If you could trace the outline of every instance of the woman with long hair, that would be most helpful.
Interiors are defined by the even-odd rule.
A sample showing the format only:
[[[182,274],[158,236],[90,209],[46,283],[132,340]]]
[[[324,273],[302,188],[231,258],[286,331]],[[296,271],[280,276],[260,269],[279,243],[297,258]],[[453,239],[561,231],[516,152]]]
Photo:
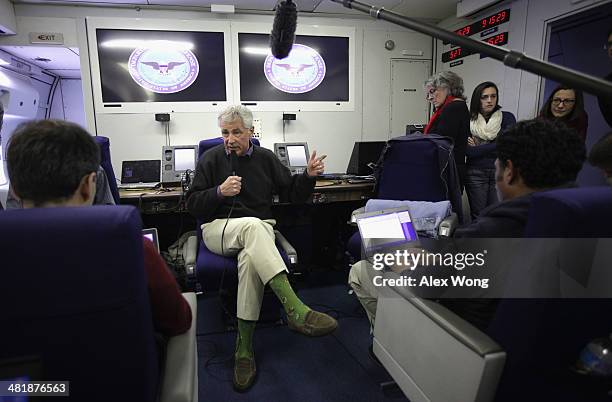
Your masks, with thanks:
[[[540,117],[549,120],[561,121],[567,126],[574,129],[583,140],[586,141],[587,130],[588,126],[588,116],[584,109],[584,100],[582,91],[570,87],[565,85],[559,85],[553,91],[543,106],[540,112]]]
[[[471,218],[475,219],[484,208],[497,202],[496,183],[495,179],[496,139],[499,134],[508,127],[515,124],[516,120],[513,114],[502,110],[498,102],[499,96],[499,90],[495,83],[488,81],[480,84],[474,89],[470,103],[470,129],[471,135],[468,139],[468,146],[466,150],[467,160],[466,191],[470,206]]]

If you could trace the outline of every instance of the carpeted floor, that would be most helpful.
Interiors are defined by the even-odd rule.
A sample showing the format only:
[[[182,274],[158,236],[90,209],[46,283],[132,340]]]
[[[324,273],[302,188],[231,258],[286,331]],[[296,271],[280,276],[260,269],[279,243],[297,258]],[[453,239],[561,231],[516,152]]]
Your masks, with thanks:
[[[214,295],[200,297],[198,303],[199,401],[264,401],[269,402],[282,401],[303,402],[324,401],[407,401],[399,389],[383,393],[378,384],[391,380],[386,371],[369,357],[367,348],[370,344],[369,325],[366,316],[354,295],[348,295],[345,281],[346,273],[329,272],[310,276],[296,287],[302,300],[317,310],[327,312],[339,319],[339,327],[332,335],[319,338],[309,338],[291,331],[285,325],[270,323],[259,324],[255,334],[254,343],[258,373],[257,383],[245,394],[234,392],[231,382],[236,331],[228,331],[223,321],[219,299]]]

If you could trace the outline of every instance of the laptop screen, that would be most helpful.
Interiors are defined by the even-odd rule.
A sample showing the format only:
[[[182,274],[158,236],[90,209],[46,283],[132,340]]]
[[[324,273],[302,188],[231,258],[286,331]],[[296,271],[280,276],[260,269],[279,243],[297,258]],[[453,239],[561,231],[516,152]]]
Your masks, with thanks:
[[[377,163],[381,153],[386,145],[386,141],[371,141],[367,142],[355,142],[347,168],[347,174],[351,174],[364,176],[373,174],[373,169],[367,165],[371,163]]]
[[[357,216],[357,222],[366,256],[371,256],[374,252],[399,246],[403,244],[412,243],[419,240],[408,210],[395,208],[397,209],[378,211]]]
[[[159,243],[157,229],[155,228],[147,228],[149,229],[144,229],[142,230],[143,236],[147,238],[152,241],[155,246],[158,253],[159,253],[160,249],[159,248]]]
[[[122,168],[121,183],[123,184],[138,183],[160,183],[161,161],[159,160],[140,160],[138,161],[122,161]]]

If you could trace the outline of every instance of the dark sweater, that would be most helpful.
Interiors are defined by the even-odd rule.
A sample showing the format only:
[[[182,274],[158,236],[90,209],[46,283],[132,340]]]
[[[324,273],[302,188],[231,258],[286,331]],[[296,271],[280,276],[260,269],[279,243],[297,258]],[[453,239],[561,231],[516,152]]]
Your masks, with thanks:
[[[493,142],[475,146],[467,146],[466,152],[467,158],[467,164],[468,168],[487,169],[495,169],[494,162],[497,157],[495,141]],[[500,129],[500,133],[512,125],[516,124],[516,120],[513,114],[502,110],[502,120]]]
[[[457,229],[454,234],[454,238],[520,238],[524,235],[532,193],[524,196],[501,202],[485,208],[475,222]],[[477,327],[482,330],[486,330],[494,315],[499,301],[498,299],[476,298],[474,299],[441,299],[440,303]]]
[[[435,133],[452,139],[454,143],[454,151],[455,161],[458,167],[465,164],[465,158],[467,143],[467,139],[470,134],[470,115],[465,101],[457,100],[451,102],[443,108],[439,116],[432,124],[428,133]]]
[[[316,179],[308,177],[306,173],[292,176],[288,168],[283,165],[273,152],[252,144],[253,148],[252,154],[238,157],[238,165],[236,169],[236,175],[242,177],[242,182],[241,192],[237,195],[231,217],[256,217],[262,219],[269,219],[273,217],[271,208],[274,194],[278,194],[281,200],[296,203],[305,202],[314,190]],[[217,194],[217,186],[221,185],[232,173],[229,158],[222,143],[206,152],[198,162],[192,187],[187,194],[187,209],[192,215],[206,223],[221,218],[227,218],[232,204],[233,197],[224,197]]]

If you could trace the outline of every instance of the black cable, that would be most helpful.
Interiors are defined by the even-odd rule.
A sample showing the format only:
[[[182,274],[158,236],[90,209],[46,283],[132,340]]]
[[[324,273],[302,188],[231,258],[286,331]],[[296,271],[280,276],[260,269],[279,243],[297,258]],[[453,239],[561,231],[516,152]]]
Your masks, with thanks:
[[[224,251],[224,233],[234,208],[235,202],[237,196],[233,196],[232,204],[222,231],[221,242],[221,246],[222,256],[226,257],[225,256]],[[218,293],[220,298],[222,296],[223,286],[226,273],[227,269],[227,265],[224,261],[224,268],[221,276]],[[226,314],[230,317],[237,319],[237,314],[234,314],[229,311],[221,299],[221,305]]]

